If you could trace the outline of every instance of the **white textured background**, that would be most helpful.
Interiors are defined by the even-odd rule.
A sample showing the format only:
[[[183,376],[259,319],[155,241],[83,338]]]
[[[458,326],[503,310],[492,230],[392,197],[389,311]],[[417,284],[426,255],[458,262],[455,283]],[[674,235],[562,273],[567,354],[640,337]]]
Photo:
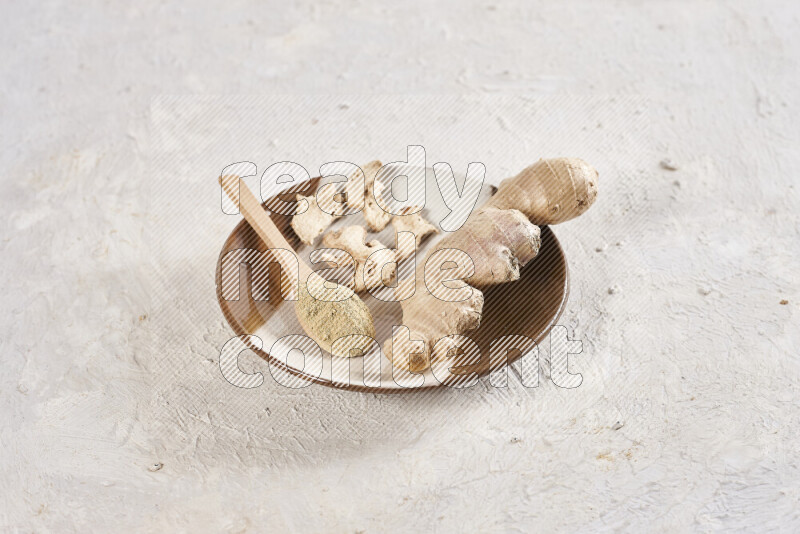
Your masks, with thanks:
[[[413,6],[338,1],[283,5],[138,2],[122,8],[99,2],[2,5],[0,132],[3,282],[0,331],[0,529],[14,531],[286,531],[339,532],[596,530],[661,531],[798,531],[800,526],[797,318],[800,301],[800,221],[798,214],[800,8],[792,2],[630,2],[446,2]],[[426,145],[430,159],[462,168],[475,159],[486,162],[490,180],[497,180],[554,150],[571,149],[601,169],[600,200],[585,217],[555,230],[567,249],[574,289],[563,321],[584,343],[584,354],[572,360],[585,381],[577,390],[559,390],[548,382],[536,389],[445,391],[414,396],[360,395],[316,386],[292,392],[267,380],[263,387],[243,393],[223,381],[215,359],[229,332],[210,295],[216,251],[233,224],[232,218],[197,216],[185,232],[193,245],[170,257],[161,249],[181,231],[175,214],[157,208],[152,193],[163,179],[194,186],[200,211],[219,196],[212,182],[225,164],[251,158],[262,169],[272,161],[295,158],[310,169],[332,159],[401,159],[405,143]],[[276,94],[314,102],[321,138],[314,140],[310,121],[288,136],[286,125],[253,127],[264,139],[233,138],[216,161],[188,160],[178,177],[152,173],[151,100],[159,94]],[[436,121],[396,104],[404,94],[434,95],[476,115]],[[184,141],[193,150],[220,133],[200,120]],[[489,109],[497,102],[528,102],[526,113]],[[388,94],[385,113],[365,105],[369,94]],[[662,158],[671,158],[678,171],[659,168]],[[164,315],[164,294],[172,295],[173,311]],[[412,110],[430,99],[409,99]]]

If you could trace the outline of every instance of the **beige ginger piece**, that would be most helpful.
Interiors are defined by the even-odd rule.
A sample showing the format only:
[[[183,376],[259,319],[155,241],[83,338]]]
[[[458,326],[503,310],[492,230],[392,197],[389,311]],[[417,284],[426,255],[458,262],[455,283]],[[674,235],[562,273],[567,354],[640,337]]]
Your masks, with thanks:
[[[290,225],[302,242],[308,245],[313,245],[315,239],[327,229],[338,216],[327,213],[319,207],[315,196],[304,196],[299,194],[296,196],[298,203],[304,200],[308,202],[308,209],[304,212],[293,216]]]
[[[366,229],[360,226],[349,226],[336,231],[330,232],[323,237],[322,244],[327,248],[334,248],[346,251],[353,256],[356,263],[355,274],[355,292],[361,292],[370,289],[380,287],[382,278],[388,283],[392,282],[396,275],[395,252],[376,240],[366,243]]]
[[[415,214],[396,216],[392,217],[391,222],[395,230],[395,235],[401,232],[410,232],[414,234],[416,247],[418,249],[423,240],[439,231],[436,227],[420,215],[420,213],[413,213]],[[406,258],[414,252],[413,250],[397,250],[398,261]],[[400,242],[396,241],[398,246]]]
[[[347,205],[356,209],[363,209],[363,214],[369,228],[375,232],[383,230],[391,219],[391,215],[383,211],[375,200],[374,190],[379,196],[383,189],[383,185],[375,181],[375,177],[382,164],[379,160],[375,160],[362,166],[363,178],[355,174],[350,176],[345,189],[347,200]],[[324,211],[317,203],[316,195],[310,196],[305,196],[298,194],[296,197],[298,201],[307,201],[309,206],[306,211],[292,217],[291,226],[302,242],[308,245],[312,245],[318,236],[322,234],[341,215],[332,215],[336,208],[334,197],[327,199],[328,205],[324,206]]]
[[[542,159],[523,170],[514,177],[503,181],[495,195],[487,202],[487,206],[503,209],[518,209],[533,223],[539,225],[559,224],[581,215],[594,203],[597,195],[598,171],[582,159],[574,158],[556,158],[554,159]]]
[[[412,297],[401,302],[403,313],[403,325],[409,328],[411,339],[423,341],[422,351],[414,353],[404,350],[393,353],[393,340],[389,338],[384,345],[384,351],[396,367],[415,373],[422,372],[430,366],[434,346],[438,340],[449,335],[463,333],[476,328],[480,325],[483,303],[483,293],[477,288],[520,279],[520,269],[538,253],[540,242],[540,229],[534,225],[518,210],[506,210],[486,209],[472,215],[461,229],[444,237],[427,255],[425,260],[417,263],[416,278],[417,290]],[[449,302],[438,298],[430,293],[425,282],[425,271],[428,260],[439,250],[454,249],[465,252],[474,264],[474,273],[465,280],[472,290],[470,297],[463,301]]]
[[[585,212],[595,201],[597,194],[598,172],[587,163],[577,158],[558,158],[540,161],[501,183],[497,192],[483,208],[472,214],[462,228],[444,238],[429,252],[425,261],[418,262],[416,274],[417,292],[410,298],[401,302],[403,313],[403,325],[409,329],[410,342],[399,342],[395,348],[392,338],[386,341],[383,350],[397,368],[416,373],[425,371],[437,357],[433,350],[439,340],[451,335],[465,333],[480,326],[483,305],[483,295],[477,288],[520,279],[520,269],[537,254],[540,244],[540,231],[536,224],[555,224],[569,220]],[[475,272],[464,280],[473,290],[469,298],[462,301],[449,301],[438,299],[425,289],[424,276],[427,259],[437,252],[446,249],[457,249],[467,254],[474,264]]]
[[[384,211],[377,203],[375,198],[383,193],[384,186],[382,183],[375,180],[376,176],[382,165],[381,161],[376,160],[364,165],[363,170],[365,175],[364,206],[363,214],[369,228],[374,232],[378,232],[384,229],[390,222],[392,215]]]

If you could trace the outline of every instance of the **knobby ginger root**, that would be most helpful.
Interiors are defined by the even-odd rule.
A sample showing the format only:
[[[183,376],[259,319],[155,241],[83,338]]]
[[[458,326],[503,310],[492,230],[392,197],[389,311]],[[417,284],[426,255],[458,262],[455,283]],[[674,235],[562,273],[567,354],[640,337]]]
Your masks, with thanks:
[[[401,232],[411,232],[415,237],[415,241],[416,249],[418,249],[423,240],[429,236],[438,232],[437,228],[418,213],[408,215],[401,215],[392,217],[391,222],[395,230],[396,242],[399,248],[399,241],[396,236]],[[403,260],[415,252],[415,249],[401,250],[397,249],[397,261]]]
[[[520,269],[537,255],[541,242],[539,227],[533,224],[519,211],[515,209],[500,210],[489,207],[485,207],[472,215],[461,229],[446,236],[428,253],[429,258],[436,250],[447,249],[455,249],[463,251],[472,259],[475,269],[474,274],[465,281],[473,287],[486,287],[494,284],[519,280]]]
[[[302,242],[308,245],[313,245],[314,240],[326,230],[338,217],[324,211],[319,207],[315,196],[304,196],[299,194],[295,197],[299,203],[305,200],[308,204],[308,209],[302,213],[293,216],[290,224],[296,235],[300,238]]]
[[[364,184],[365,185],[363,193],[364,197],[364,210],[363,214],[368,226],[372,232],[378,232],[384,229],[388,224],[392,216],[381,208],[377,203],[375,199],[382,194],[384,187],[382,183],[375,180],[376,176],[382,165],[381,161],[376,160],[364,165],[363,169],[365,177]]]
[[[384,345],[384,351],[395,366],[402,370],[418,373],[430,367],[432,360],[446,356],[448,344],[438,345],[439,354],[432,353],[437,341],[447,336],[466,332],[479,327],[483,305],[483,294],[479,289],[495,284],[519,280],[521,268],[537,255],[540,244],[540,231],[536,224],[555,224],[569,220],[585,212],[593,203],[597,195],[598,172],[581,159],[559,158],[539,161],[513,177],[502,182],[497,192],[484,207],[472,214],[463,227],[441,240],[428,254],[425,261],[418,263],[416,274],[417,291],[412,297],[401,302],[404,326],[410,328],[410,340],[395,344],[391,338]],[[461,278],[473,289],[468,299],[457,302],[442,300],[431,294],[424,282],[426,263],[436,254],[457,254],[447,249],[461,250],[474,262],[474,272]],[[421,350],[411,349],[416,344]]]
[[[349,226],[337,231],[330,232],[323,237],[322,243],[325,247],[343,250],[350,254],[356,262],[355,271],[355,284],[353,289],[357,292],[362,292],[368,289],[373,289],[382,285],[381,280],[385,277],[388,286],[395,279],[397,263],[395,261],[395,252],[376,240],[366,243],[366,229],[360,226]]]
[[[401,302],[404,326],[409,327],[411,340],[423,340],[423,351],[415,353],[401,351],[395,354],[393,340],[387,340],[383,349],[395,366],[415,372],[422,372],[430,366],[432,346],[440,339],[451,334],[458,334],[477,328],[480,324],[483,301],[483,293],[477,288],[490,285],[519,279],[521,268],[537,254],[540,244],[540,229],[534,225],[518,210],[499,210],[490,208],[473,214],[461,229],[443,238],[428,254],[425,261],[418,264],[416,272],[416,291],[412,297]],[[425,281],[425,270],[431,268],[428,262],[438,250],[448,253],[448,249],[464,252],[472,261],[475,271],[464,280],[472,290],[468,299],[458,302],[451,302],[438,298],[429,291]]]
[[[375,232],[383,230],[391,219],[391,215],[383,211],[376,203],[374,189],[380,195],[384,185],[374,180],[382,165],[381,161],[375,160],[362,166],[363,178],[356,173],[350,176],[345,186],[346,200],[347,205],[356,209],[363,209],[363,214],[370,229]],[[304,196],[299,194],[295,197],[299,203],[305,201],[309,204],[307,210],[292,217],[291,226],[303,243],[310,245],[341,215],[332,215],[336,210],[336,202],[333,197],[327,198],[327,205],[319,207],[316,195]]]
[[[493,197],[487,202],[487,206],[499,209],[518,209],[533,223],[539,225],[559,224],[581,215],[593,204],[597,195],[598,172],[590,165],[581,159],[575,158],[558,158],[554,159],[542,159],[522,171],[514,177],[504,180]]]

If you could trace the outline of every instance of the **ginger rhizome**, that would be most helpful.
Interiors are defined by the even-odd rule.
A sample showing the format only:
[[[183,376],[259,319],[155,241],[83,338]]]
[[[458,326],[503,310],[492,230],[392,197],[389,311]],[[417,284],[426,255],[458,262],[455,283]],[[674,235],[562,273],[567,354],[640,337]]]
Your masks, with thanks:
[[[339,216],[326,212],[319,206],[315,195],[305,196],[297,194],[296,198],[299,203],[307,202],[308,208],[303,212],[293,216],[290,224],[293,230],[303,243],[309,245],[313,245],[315,239],[325,231]]]
[[[346,199],[344,204],[355,212],[362,211],[365,219],[371,231],[376,232],[383,230],[391,219],[391,215],[383,211],[377,204],[375,200],[375,194],[380,195],[384,185],[374,179],[383,164],[377,160],[368,163],[361,169],[349,176],[345,188]],[[293,216],[291,222],[291,226],[302,242],[312,246],[316,238],[323,234],[332,223],[342,215],[334,195],[327,196],[320,200],[317,195],[305,196],[297,194],[296,199],[301,206],[307,205],[307,209]],[[318,201],[325,204],[319,206]]]
[[[417,250],[422,242],[429,236],[440,232],[435,226],[425,219],[418,212],[408,215],[399,215],[392,217],[391,221],[392,225],[395,230],[396,242],[398,243],[397,256],[398,261],[407,258]],[[401,249],[399,241],[397,237],[402,232],[409,232],[415,235],[415,249]]]
[[[364,183],[364,189],[362,193],[364,196],[364,217],[371,232],[378,232],[384,229],[389,223],[392,216],[381,208],[377,203],[376,198],[382,194],[384,187],[383,183],[376,180],[377,173],[381,169],[382,165],[381,161],[376,160],[364,165],[363,169],[365,178]]]
[[[391,284],[395,277],[396,264],[395,259],[395,252],[387,247],[377,240],[366,241],[366,229],[360,226],[349,226],[337,231],[330,232],[323,237],[322,244],[327,248],[343,250],[352,256],[355,262],[355,281],[353,289],[359,293],[369,289]],[[323,261],[327,260],[324,255]]]
[[[519,279],[520,269],[537,255],[540,244],[540,231],[537,224],[557,224],[581,215],[592,205],[597,195],[598,172],[592,167],[578,158],[557,158],[538,161],[512,178],[503,181],[495,195],[458,230],[442,239],[428,254],[425,261],[418,262],[416,274],[417,290],[412,297],[401,302],[404,326],[410,330],[394,329],[401,334],[385,342],[384,351],[395,366],[402,370],[417,373],[430,367],[432,359],[444,357],[449,347],[447,343],[436,344],[441,339],[477,328],[480,324],[483,302],[482,288]],[[457,266],[468,269],[461,278],[472,289],[467,299],[454,301],[442,300],[425,286],[428,259],[441,256],[440,267]],[[435,345],[439,354],[432,353]],[[461,251],[466,257],[454,252]]]
[[[532,223],[539,225],[547,225],[558,224],[574,218],[585,212],[595,201],[597,194],[598,173],[594,168],[583,160],[578,158],[557,158],[553,159],[542,159],[522,171],[514,177],[504,180],[495,194],[485,206],[500,209],[517,209],[527,216]]]

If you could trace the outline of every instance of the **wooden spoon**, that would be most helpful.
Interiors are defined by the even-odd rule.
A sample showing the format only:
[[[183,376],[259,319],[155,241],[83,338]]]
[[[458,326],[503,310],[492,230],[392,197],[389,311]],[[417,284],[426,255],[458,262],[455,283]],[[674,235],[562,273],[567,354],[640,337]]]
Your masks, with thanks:
[[[281,255],[276,256],[284,274],[289,275],[298,271],[298,300],[294,307],[298,320],[305,331],[324,350],[332,353],[332,346],[335,341],[346,336],[359,335],[364,338],[350,338],[348,355],[357,353],[368,348],[375,336],[375,329],[372,316],[366,305],[350,288],[340,285],[335,289],[331,289],[323,278],[309,267],[295,252],[251,191],[236,175],[226,175],[219,178],[220,185],[234,203],[238,202],[240,211],[246,220],[269,249],[285,249],[295,254],[296,262]],[[314,296],[327,295],[332,300],[322,300]]]

